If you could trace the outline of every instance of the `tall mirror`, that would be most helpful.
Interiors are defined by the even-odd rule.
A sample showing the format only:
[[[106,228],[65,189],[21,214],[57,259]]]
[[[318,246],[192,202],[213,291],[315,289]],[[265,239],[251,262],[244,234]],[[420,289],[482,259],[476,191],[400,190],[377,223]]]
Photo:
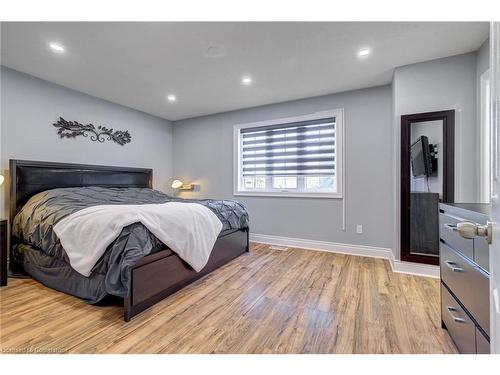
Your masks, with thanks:
[[[454,144],[455,110],[446,111],[423,113],[402,116],[402,212],[405,206],[402,227],[402,238],[404,235],[404,245],[402,253],[402,260],[434,264],[439,264],[439,231],[438,214],[440,202],[454,202]]]

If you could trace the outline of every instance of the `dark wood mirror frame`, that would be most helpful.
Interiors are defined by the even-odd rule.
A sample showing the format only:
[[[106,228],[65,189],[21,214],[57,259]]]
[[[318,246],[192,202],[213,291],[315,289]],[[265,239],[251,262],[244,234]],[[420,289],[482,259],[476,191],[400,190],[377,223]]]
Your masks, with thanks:
[[[438,265],[440,258],[415,254],[410,253],[410,168],[411,126],[413,123],[442,120],[443,124],[443,145],[442,149],[443,161],[443,189],[441,202],[454,202],[455,139],[454,135],[455,131],[455,110],[440,111],[405,115],[401,116],[401,195],[400,199],[401,207],[401,214],[400,221],[401,229],[400,246],[401,260],[404,261]]]

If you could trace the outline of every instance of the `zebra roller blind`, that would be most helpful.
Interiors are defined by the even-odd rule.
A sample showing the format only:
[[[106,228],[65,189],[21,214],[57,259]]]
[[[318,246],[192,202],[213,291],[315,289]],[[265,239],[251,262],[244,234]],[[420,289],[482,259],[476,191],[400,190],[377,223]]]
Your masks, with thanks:
[[[336,162],[336,118],[331,116],[326,118],[261,127],[240,129],[240,156],[241,164],[240,169],[242,177],[251,176],[335,176]]]

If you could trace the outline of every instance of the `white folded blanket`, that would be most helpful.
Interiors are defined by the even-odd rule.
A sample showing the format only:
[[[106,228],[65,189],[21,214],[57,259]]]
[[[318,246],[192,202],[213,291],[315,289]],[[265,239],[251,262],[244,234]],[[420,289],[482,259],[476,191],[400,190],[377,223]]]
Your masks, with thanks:
[[[61,220],[54,226],[54,230],[67,254],[72,268],[81,274],[88,277],[92,269],[108,247],[119,235],[123,228],[133,223],[140,222],[161,241],[198,272],[207,264],[211,252],[223,225],[216,215],[209,209],[199,204],[192,203],[169,202],[162,204],[128,205],[101,205],[87,208],[76,212]]]

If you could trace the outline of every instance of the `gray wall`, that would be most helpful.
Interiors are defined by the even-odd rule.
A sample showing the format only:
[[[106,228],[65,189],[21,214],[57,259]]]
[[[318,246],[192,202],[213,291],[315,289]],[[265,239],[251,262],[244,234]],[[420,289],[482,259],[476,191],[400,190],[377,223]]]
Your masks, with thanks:
[[[472,53],[401,67],[395,70],[393,84],[395,88],[395,112],[398,119],[401,115],[416,113],[451,109],[455,109],[455,139],[456,143],[455,162],[455,201],[460,202],[474,202],[477,198],[476,153],[476,132],[477,128],[476,117],[476,53]]]
[[[224,198],[233,199],[233,125],[309,113],[328,109],[343,108],[345,119],[346,157],[346,190],[347,230],[341,231],[342,215],[342,201],[338,199],[255,197],[238,196],[237,199],[245,203],[249,209],[251,220],[251,229],[253,233],[383,247],[392,247],[393,210],[392,205],[393,188],[391,171],[391,86],[379,87],[288,102],[174,122],[174,175],[186,182],[193,182],[200,185],[199,191],[182,193],[183,197]],[[361,236],[355,233],[356,223],[363,224],[364,232]]]
[[[154,169],[154,188],[168,191],[172,173],[172,126],[168,121],[122,106],[71,90],[7,68],[1,67],[1,74],[1,168],[2,174],[8,177],[8,159],[21,159],[109,165],[147,167]],[[129,130],[132,136],[132,142],[124,146],[111,142],[100,143],[91,141],[87,138],[60,139],[56,133],[57,129],[50,125],[59,119],[59,115],[68,120],[75,120],[82,123],[92,123],[118,129]],[[3,197],[0,201],[2,217],[6,217],[9,195],[6,191],[9,181],[0,187]]]
[[[478,82],[480,78],[480,77],[485,71],[489,69],[490,62],[489,60],[490,56],[489,49],[489,41],[490,43],[489,37],[482,45],[478,51],[477,50],[476,65],[476,78]]]
[[[6,176],[9,158],[18,158],[82,163],[122,165],[155,168],[155,188],[167,191],[172,176],[200,185],[196,191],[183,193],[184,197],[236,198],[232,195],[233,148],[232,139],[234,124],[291,116],[341,107],[345,112],[346,158],[346,194],[347,230],[342,232],[342,201],[337,199],[246,197],[238,196],[249,208],[253,233],[392,248],[399,259],[399,117],[404,114],[456,108],[457,145],[456,190],[457,201],[473,201],[477,193],[475,136],[477,77],[488,63],[487,48],[484,44],[478,52],[401,67],[395,70],[392,88],[385,86],[306,99],[179,121],[171,125],[168,121],[90,96],[5,68],[1,69],[1,171]],[[131,130],[133,142],[123,147],[112,143],[94,143],[86,139],[59,139],[51,125],[59,117]],[[1,210],[5,214],[8,196],[4,192],[8,182],[2,186]],[[355,224],[364,224],[363,235],[355,234]]]
[[[477,124],[476,119],[476,52],[400,67],[395,69],[393,80],[393,109],[394,113],[393,124],[393,168],[394,186],[399,186],[400,176],[400,115],[451,109],[455,109],[455,201],[460,202],[475,202],[478,197],[478,189],[476,137]],[[396,258],[399,259],[399,243],[400,191],[396,188],[394,196],[394,249]]]
[[[488,167],[483,164],[485,160],[481,157],[485,152],[484,148],[489,146],[480,141],[485,137],[483,128],[484,124],[481,123],[481,110],[485,103],[481,103],[481,77],[485,72],[489,70],[490,60],[489,62],[490,57],[489,44],[489,37],[482,45],[477,52],[476,59],[476,121],[481,130],[477,132],[476,146],[477,148],[477,163],[479,171],[478,174],[477,186],[478,192],[478,202],[489,203],[489,200],[481,194],[481,187],[482,189],[481,179],[484,179],[481,170]]]

